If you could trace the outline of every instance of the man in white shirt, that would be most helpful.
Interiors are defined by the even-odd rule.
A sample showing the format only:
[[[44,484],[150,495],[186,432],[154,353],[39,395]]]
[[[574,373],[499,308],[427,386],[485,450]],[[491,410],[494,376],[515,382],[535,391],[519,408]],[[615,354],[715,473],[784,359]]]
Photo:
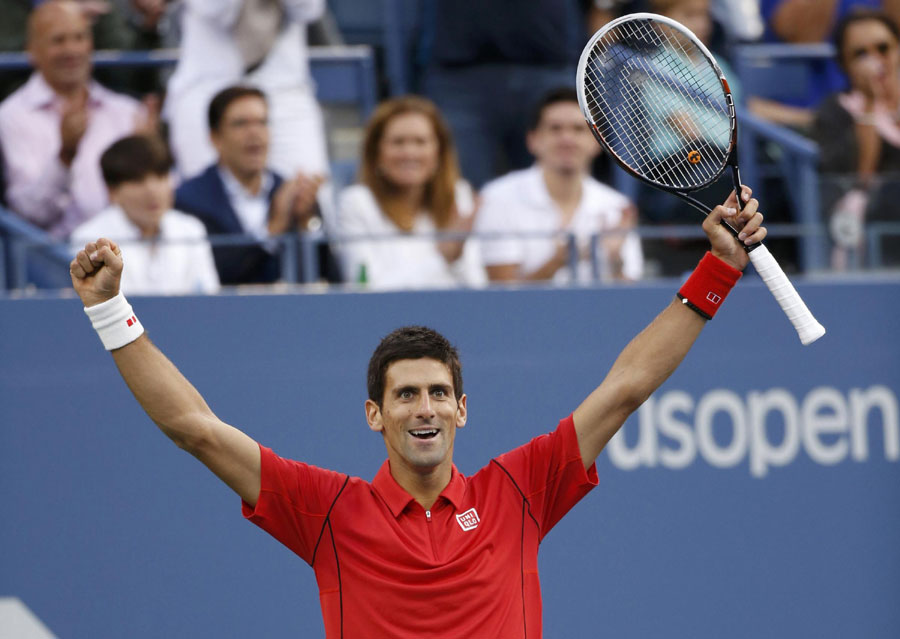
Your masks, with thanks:
[[[107,204],[106,194],[98,163],[101,153],[114,141],[135,131],[145,114],[139,103],[132,98],[109,91],[91,79],[91,57],[93,45],[90,27],[78,3],[64,0],[51,0],[40,5],[28,16],[28,52],[35,69],[28,82],[0,105],[0,137],[3,141],[7,203],[14,212],[58,238],[66,238],[73,228],[93,215]]]
[[[130,262],[122,277],[122,289],[132,295],[163,295],[209,293],[218,292],[220,285],[204,225],[193,217],[172,209],[174,194],[169,174],[170,164],[168,152],[161,139],[142,136],[129,136],[114,143],[101,155],[100,164],[109,195],[110,206],[74,230],[71,237],[72,243],[80,246],[99,237],[105,237],[118,243]]]
[[[549,92],[537,105],[526,142],[537,163],[530,168],[513,172],[487,183],[481,192],[482,202],[475,225],[476,232],[495,236],[482,242],[482,253],[491,281],[550,280],[558,282],[592,281],[596,267],[602,280],[638,280],[643,274],[643,257],[639,238],[633,230],[637,220],[637,211],[628,198],[589,176],[590,165],[600,149],[586,125],[574,90],[566,88]],[[577,254],[575,273],[571,270],[570,248],[566,239],[567,233],[574,234]],[[591,245],[592,237],[601,233],[595,251]]]

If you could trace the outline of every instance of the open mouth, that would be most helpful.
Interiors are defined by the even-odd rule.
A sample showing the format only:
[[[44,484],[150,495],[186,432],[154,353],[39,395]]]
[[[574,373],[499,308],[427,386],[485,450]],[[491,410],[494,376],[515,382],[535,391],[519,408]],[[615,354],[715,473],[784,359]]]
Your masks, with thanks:
[[[435,428],[422,428],[408,431],[414,437],[425,440],[435,438],[439,432],[439,430]]]

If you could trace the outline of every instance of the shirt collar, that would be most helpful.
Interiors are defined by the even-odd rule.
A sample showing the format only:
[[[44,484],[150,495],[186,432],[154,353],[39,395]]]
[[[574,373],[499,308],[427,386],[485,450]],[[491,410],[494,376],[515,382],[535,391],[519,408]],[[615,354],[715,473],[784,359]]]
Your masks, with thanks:
[[[537,207],[544,209],[555,206],[548,192],[541,167],[537,163],[526,169],[528,176],[523,193],[528,200]]]
[[[244,187],[227,167],[221,164],[217,164],[217,169],[221,178],[226,191],[231,199],[236,199],[238,198],[250,200],[258,198],[266,199],[273,185],[274,178],[271,172],[266,169],[263,173],[261,187],[258,194],[252,194]]]
[[[130,219],[122,208],[116,204],[110,204],[106,210],[113,213],[121,226],[121,239],[131,241],[143,241],[141,229]],[[147,239],[155,240],[164,238],[164,226],[167,226],[168,215],[164,214],[161,218],[156,237]]]
[[[528,169],[524,169],[530,173],[529,178],[523,190],[525,196],[531,204],[542,210],[553,211],[558,215],[560,215],[559,209],[551,197],[544,178],[543,169],[536,163]],[[582,180],[582,194],[574,215],[572,217],[570,223],[570,227],[579,215],[579,211],[584,207],[587,201],[587,197],[586,193],[589,187],[589,182],[583,175]]]
[[[24,88],[26,100],[35,108],[41,108],[49,106],[55,103],[58,99],[57,95],[46,81],[40,72],[34,70]],[[92,79],[88,85],[88,98],[89,102],[93,107],[102,104],[108,92],[109,91]]]
[[[409,493],[398,484],[391,474],[389,460],[385,460],[375,477],[372,483],[376,491],[388,506],[396,519],[414,499]],[[465,492],[466,484],[464,476],[457,470],[456,466],[452,464],[450,481],[439,496],[444,498],[452,504],[456,510],[460,510]]]

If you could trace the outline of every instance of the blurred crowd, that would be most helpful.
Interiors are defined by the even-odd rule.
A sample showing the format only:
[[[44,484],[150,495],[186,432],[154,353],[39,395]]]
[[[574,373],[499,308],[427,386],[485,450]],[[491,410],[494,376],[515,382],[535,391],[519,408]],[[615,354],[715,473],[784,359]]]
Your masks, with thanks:
[[[664,14],[688,26],[716,54],[740,106],[756,117],[809,136],[819,144],[822,202],[832,269],[852,269],[866,252],[865,225],[899,220],[890,198],[900,162],[900,0],[490,0],[462,3],[451,0],[419,0],[411,66],[415,94],[385,97],[364,124],[354,184],[337,184],[332,177],[328,127],[309,72],[309,45],[342,43],[341,26],[324,0],[0,0],[0,50],[27,52],[33,70],[0,74],[0,182],[3,206],[56,241],[74,246],[104,236],[122,243],[126,264],[123,288],[127,294],[212,293],[224,285],[266,284],[285,279],[288,265],[314,265],[319,279],[385,289],[484,286],[491,282],[632,282],[651,274],[676,275],[694,264],[698,250],[691,239],[641,240],[638,228],[697,222],[677,198],[643,189],[626,195],[614,189],[613,170],[582,118],[573,79],[578,55],[592,33],[616,17],[641,10]],[[836,55],[813,68],[814,81],[798,99],[789,102],[746,93],[728,62],[736,46],[753,42],[834,43]],[[92,68],[95,49],[144,50],[179,47],[175,68]],[[310,259],[288,262],[284,237],[321,236]],[[791,222],[790,215],[767,210],[768,221]]]

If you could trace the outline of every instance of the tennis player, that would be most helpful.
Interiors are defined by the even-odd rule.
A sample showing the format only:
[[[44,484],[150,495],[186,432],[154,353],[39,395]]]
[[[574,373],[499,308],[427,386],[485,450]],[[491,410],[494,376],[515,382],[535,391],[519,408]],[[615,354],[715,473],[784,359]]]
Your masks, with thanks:
[[[221,422],[190,383],[149,340],[132,309],[118,290],[124,265],[118,245],[104,238],[88,244],[71,263],[72,281],[98,334],[142,408],[169,438],[196,457],[242,498],[243,515],[273,535],[315,569],[327,638],[365,638],[489,637],[499,639],[541,636],[541,601],[537,571],[537,547],[545,535],[598,481],[594,460],[627,418],[679,365],[709,318],[713,316],[749,261],[744,249],[718,222],[725,219],[741,230],[740,239],[750,245],[767,236],[756,201],[745,188],[743,211],[738,213],[734,193],[702,223],[712,246],[674,300],[620,354],[604,381],[555,430],[497,458],[470,478],[459,474],[452,461],[456,431],[467,423],[467,403],[457,351],[438,333],[423,327],[400,328],[383,339],[370,359],[365,407],[369,428],[383,435],[388,457],[372,482],[280,457],[233,426]]]

